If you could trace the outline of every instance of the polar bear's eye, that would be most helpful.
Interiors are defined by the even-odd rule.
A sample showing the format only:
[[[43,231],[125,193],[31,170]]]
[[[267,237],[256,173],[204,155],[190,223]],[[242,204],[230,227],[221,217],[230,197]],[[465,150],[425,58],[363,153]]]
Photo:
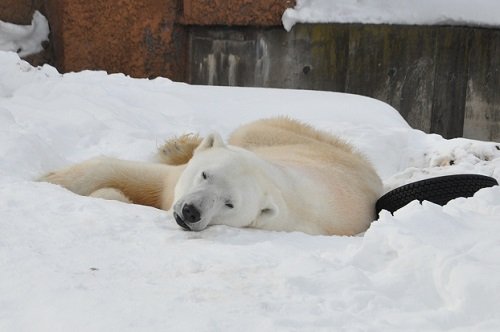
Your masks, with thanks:
[[[227,201],[226,200],[225,206],[231,209],[235,207],[234,206],[231,202]]]
[[[201,174],[203,179],[206,180],[207,178],[207,174],[205,172],[201,172],[203,173]]]

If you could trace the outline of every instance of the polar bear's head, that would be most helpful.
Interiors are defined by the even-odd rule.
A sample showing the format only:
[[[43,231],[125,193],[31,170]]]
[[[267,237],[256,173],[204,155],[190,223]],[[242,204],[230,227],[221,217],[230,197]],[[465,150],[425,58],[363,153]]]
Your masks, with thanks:
[[[247,227],[272,218],[278,213],[278,208],[274,203],[269,193],[269,182],[263,170],[265,166],[262,160],[251,152],[240,148],[225,145],[218,134],[211,134],[201,142],[176,184],[173,211],[176,222],[182,227],[188,230],[199,231],[204,229],[209,225],[225,225],[237,227]]]

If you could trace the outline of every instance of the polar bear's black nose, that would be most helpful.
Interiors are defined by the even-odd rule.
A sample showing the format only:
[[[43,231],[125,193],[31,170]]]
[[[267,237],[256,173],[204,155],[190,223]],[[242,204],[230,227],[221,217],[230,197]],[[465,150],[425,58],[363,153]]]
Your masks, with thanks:
[[[182,213],[185,222],[192,223],[198,222],[201,218],[199,210],[193,205],[191,204],[185,204],[182,209]]]

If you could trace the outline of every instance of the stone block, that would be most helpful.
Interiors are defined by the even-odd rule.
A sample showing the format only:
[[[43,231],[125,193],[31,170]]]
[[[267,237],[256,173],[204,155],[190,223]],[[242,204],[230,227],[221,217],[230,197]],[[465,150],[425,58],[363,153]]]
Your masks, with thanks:
[[[2,21],[20,25],[27,25],[31,24],[31,22],[34,10],[34,1],[30,0],[0,0],[0,20]]]
[[[183,24],[200,25],[210,25],[245,26],[249,25],[256,26],[281,26],[281,18],[285,8],[295,7],[295,0],[183,0],[183,14],[181,19]]]
[[[179,8],[176,0],[152,0],[144,1],[122,0],[96,1],[80,0],[46,0],[46,11],[52,28],[55,57],[58,69],[63,72],[78,71],[86,69],[95,70],[105,70],[109,72],[121,72],[134,77],[153,77],[162,76],[177,80],[183,80],[186,54],[185,32],[175,24]]]

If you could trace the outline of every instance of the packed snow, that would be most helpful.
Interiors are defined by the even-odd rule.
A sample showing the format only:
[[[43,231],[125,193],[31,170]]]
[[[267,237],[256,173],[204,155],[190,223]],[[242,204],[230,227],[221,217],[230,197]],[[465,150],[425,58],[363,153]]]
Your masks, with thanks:
[[[432,25],[462,25],[485,26],[500,26],[500,2],[496,0],[418,0],[345,0],[297,0],[295,7],[287,9],[283,14],[282,21],[285,29],[289,32],[295,23],[356,23],[379,24]]]
[[[120,74],[87,71],[62,75],[48,65],[35,69],[12,53],[0,53],[0,331],[426,331],[498,331],[500,327],[500,186],[482,189],[472,198],[457,198],[443,207],[428,203],[413,202],[391,215],[385,210],[362,237],[323,236],[214,226],[198,233],[182,231],[167,212],[148,207],[79,196],[60,187],[35,180],[45,172],[101,154],[132,160],[154,160],[156,148],[168,137],[180,133],[220,131],[225,137],[235,127],[250,120],[277,115],[289,115],[346,139],[371,159],[388,189],[421,178],[457,173],[479,173],[500,179],[500,144],[462,139],[447,140],[412,129],[391,106],[369,98],[341,93],[268,89],[193,86],[162,79],[133,79]]]
[[[13,24],[12,23],[0,21],[0,51],[8,51],[17,52],[22,57],[38,53],[43,50],[42,42],[48,40],[49,30],[48,20],[38,11],[34,11],[33,18],[31,24],[26,26]]]

